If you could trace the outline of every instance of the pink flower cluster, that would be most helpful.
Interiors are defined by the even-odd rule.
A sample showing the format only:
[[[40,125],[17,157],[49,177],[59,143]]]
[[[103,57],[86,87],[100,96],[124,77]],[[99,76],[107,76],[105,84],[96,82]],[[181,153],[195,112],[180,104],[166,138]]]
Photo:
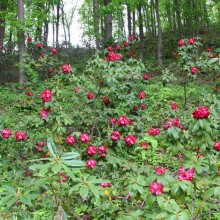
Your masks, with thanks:
[[[12,134],[12,131],[8,129],[3,129],[1,132],[3,138],[6,139],[10,138]]]
[[[173,110],[177,110],[178,109],[178,105],[174,103],[171,104],[171,109]]]
[[[156,167],[155,173],[158,175],[162,175],[165,174],[166,170],[165,168],[160,167]]]
[[[179,174],[178,179],[182,181],[182,180],[191,181],[192,181],[192,179],[194,175],[194,168],[191,169],[187,171],[185,171],[184,166],[181,166],[179,170]]]
[[[150,184],[150,192],[155,195],[161,195],[163,192],[163,185],[157,182],[154,182]]]
[[[136,144],[136,137],[134,136],[129,135],[125,137],[125,142],[127,146],[132,146]]]
[[[217,151],[220,151],[220,142],[217,142],[215,143],[213,148]]]
[[[26,140],[26,134],[24,132],[20,131],[19,131],[15,133],[15,137],[16,141],[22,141]]]
[[[94,156],[95,155],[97,151],[95,146],[90,145],[89,147],[88,145],[86,152],[87,150],[87,155],[92,156]],[[101,157],[105,158],[106,157],[107,149],[105,146],[99,146],[98,149],[98,153]]]
[[[194,45],[195,43],[195,39],[194,38],[190,38],[189,40],[188,38],[188,45]],[[178,41],[178,46],[181,47],[185,45],[185,43],[183,39],[182,39]]]
[[[75,138],[72,136],[67,136],[66,139],[66,144],[70,146],[74,145],[75,142]]]
[[[102,188],[111,187],[111,183],[101,183],[100,185]]]
[[[36,143],[36,148],[37,152],[41,153],[42,151],[42,149],[40,148],[44,147],[44,142],[42,141]]]
[[[52,98],[52,92],[48,89],[44,90],[41,94],[41,100],[44,102],[51,102]]]
[[[62,71],[65,75],[66,74],[70,73],[71,69],[70,65],[68,64],[64,64],[62,67]]]
[[[195,67],[191,67],[190,71],[192,75],[194,75],[198,73],[198,69]]]
[[[85,133],[83,133],[82,135],[81,133],[80,140],[83,142],[81,143],[85,143],[84,144],[89,142],[90,139],[89,134]]]
[[[151,136],[156,136],[160,134],[160,132],[159,128],[149,128],[148,130],[148,134]]]
[[[93,92],[89,91],[91,92],[86,93],[88,94],[86,95],[88,99],[94,99],[95,96]]]
[[[132,121],[130,120],[125,116],[120,116],[118,119],[118,126],[123,126],[132,125]]]
[[[116,130],[112,132],[111,137],[112,140],[115,141],[119,140],[121,136],[119,132],[119,131]]]
[[[194,119],[201,119],[208,118],[208,117],[210,113],[208,109],[208,107],[204,107],[200,106],[199,108],[195,110],[192,114]]]
[[[110,51],[112,52],[109,52],[107,57],[105,59],[106,62],[110,61],[114,62],[120,60],[121,60],[121,55],[116,53],[117,52]]]
[[[87,168],[92,170],[92,168],[93,170],[96,165],[98,163],[93,159],[90,159],[86,161],[86,166]]]
[[[140,91],[142,92],[139,92],[138,97],[140,99],[145,99],[146,95],[144,91]]]
[[[176,118],[171,121],[166,122],[166,125],[164,125],[164,129],[167,130],[173,126],[180,128],[182,130],[186,130],[186,128],[180,124],[180,122],[179,118]]]

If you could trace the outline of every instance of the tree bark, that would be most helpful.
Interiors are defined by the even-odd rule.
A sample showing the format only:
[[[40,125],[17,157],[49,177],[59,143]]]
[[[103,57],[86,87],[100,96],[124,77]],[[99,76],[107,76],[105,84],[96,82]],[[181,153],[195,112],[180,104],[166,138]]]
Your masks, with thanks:
[[[156,12],[157,22],[158,38],[158,61],[161,65],[162,63],[162,31],[160,19],[159,5],[158,0],[155,0]]]
[[[142,11],[142,7],[140,4],[138,7],[138,15],[139,27],[140,43],[140,59],[143,60],[144,56],[144,41],[143,26],[143,20]]]
[[[128,28],[128,35],[131,36],[131,12],[128,5],[127,6],[127,14]]]
[[[4,41],[5,26],[4,22],[5,24],[5,22],[4,18],[0,16],[0,48],[3,47]],[[5,11],[6,9],[6,5],[4,3],[0,3],[0,11]]]
[[[136,11],[134,9],[133,13],[132,22],[132,34],[135,35],[136,33],[136,23],[135,25],[136,17],[136,13],[135,15]]]
[[[182,32],[181,17],[179,5],[178,0],[175,0],[173,1],[176,14],[177,21],[178,33],[180,38],[182,38],[183,33]]]
[[[17,34],[18,38],[19,57],[19,82],[22,86],[23,85],[25,81],[24,68],[24,62],[25,44],[25,39],[24,30],[23,32],[22,28],[18,28]],[[23,0],[18,0],[18,21],[20,22],[20,26],[23,26],[24,24],[24,7]]]
[[[105,29],[104,30],[104,41],[105,43],[109,41],[112,37],[112,17],[111,13],[107,13],[104,18]],[[108,4],[112,1],[110,0],[104,0],[104,5],[105,7],[109,5]]]
[[[93,13],[94,27],[95,43],[97,49],[101,48],[100,47],[100,35],[99,31],[100,33],[99,26],[99,15],[97,11],[97,10],[99,7],[98,0],[93,0]]]
[[[56,13],[57,11],[56,18],[56,49],[59,49],[59,27],[60,13],[60,0],[58,0],[57,6],[56,10],[57,8]]]

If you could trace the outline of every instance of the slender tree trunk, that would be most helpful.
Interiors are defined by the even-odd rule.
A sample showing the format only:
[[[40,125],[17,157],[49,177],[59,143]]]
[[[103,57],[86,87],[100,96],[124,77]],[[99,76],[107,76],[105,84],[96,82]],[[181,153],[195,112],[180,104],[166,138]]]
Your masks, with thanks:
[[[94,26],[95,42],[96,48],[99,49],[100,47],[100,35],[99,31],[100,33],[99,26],[99,15],[97,11],[99,7],[99,5],[98,0],[93,0],[93,14]]]
[[[144,43],[143,28],[143,20],[142,11],[142,7],[140,4],[138,7],[138,15],[139,27],[140,43],[140,59],[143,60],[144,56]]]
[[[190,37],[194,34],[191,33],[192,27],[192,22],[191,18],[192,20],[191,15],[191,4],[190,0],[186,0],[187,7],[188,9],[186,19],[186,25],[187,33],[188,37]]]
[[[144,3],[145,18],[146,26],[145,24],[147,32],[150,32],[150,26],[149,17],[148,10],[149,6],[147,0],[145,5]]]
[[[112,38],[112,15],[109,13],[107,13],[104,18],[105,27],[104,38],[105,43]],[[110,0],[104,0],[104,5],[105,7],[109,5],[108,4],[112,1]]]
[[[4,38],[5,28],[5,23],[4,25],[5,21],[0,15],[0,49],[2,45],[3,47],[4,42]],[[0,11],[2,12],[6,10],[6,5],[3,4],[5,3],[0,3]]]
[[[176,14],[177,21],[178,33],[180,38],[182,38],[183,34],[182,33],[181,17],[179,4],[178,0],[175,0],[173,1]]]
[[[168,23],[170,31],[173,31],[172,22],[173,24],[172,20],[171,11],[170,5],[170,1],[169,1],[167,2],[166,3],[166,7],[167,15]]]
[[[154,0],[151,0],[151,4],[150,2],[151,8],[151,21],[152,33],[155,37],[156,35],[156,26],[155,11]]]
[[[128,28],[128,35],[131,36],[131,12],[128,5],[127,6],[127,14]]]
[[[157,22],[158,38],[158,60],[161,65],[162,63],[162,31],[160,17],[159,9],[159,5],[158,0],[155,0],[156,12]]]
[[[55,47],[55,9],[53,4],[53,9],[52,22],[52,26],[53,40],[53,47]]]
[[[132,34],[135,35],[136,33],[136,22],[135,24],[136,20],[136,12],[134,9],[132,17]]]
[[[56,10],[57,8],[56,19],[56,48],[59,49],[59,27],[60,13],[60,0],[58,0],[57,6]]]
[[[195,20],[195,28],[196,36],[200,35],[199,34],[199,16],[198,12],[199,14],[198,8],[198,4],[197,0],[192,0],[193,5],[193,9]]]
[[[61,11],[62,13],[61,14],[62,24],[64,32],[64,40],[67,44],[67,35],[66,30],[65,17],[64,4],[63,0],[61,0]]]
[[[23,32],[22,28],[18,28],[17,34],[18,38],[19,57],[19,82],[22,86],[23,85],[25,81],[24,68],[24,58],[23,58],[25,51],[25,39],[24,30]],[[23,24],[24,26],[24,7],[23,0],[18,0],[18,20],[22,26]]]
[[[48,44],[48,40],[49,26],[48,21],[46,21],[44,25],[44,42],[46,48]]]

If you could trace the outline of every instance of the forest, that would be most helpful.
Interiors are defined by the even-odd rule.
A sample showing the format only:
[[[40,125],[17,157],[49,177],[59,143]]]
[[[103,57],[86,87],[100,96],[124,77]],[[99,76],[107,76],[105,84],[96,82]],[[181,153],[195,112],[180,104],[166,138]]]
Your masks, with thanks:
[[[220,0],[214,0],[15,0],[0,0],[0,220],[184,220],[220,220],[220,97]]]

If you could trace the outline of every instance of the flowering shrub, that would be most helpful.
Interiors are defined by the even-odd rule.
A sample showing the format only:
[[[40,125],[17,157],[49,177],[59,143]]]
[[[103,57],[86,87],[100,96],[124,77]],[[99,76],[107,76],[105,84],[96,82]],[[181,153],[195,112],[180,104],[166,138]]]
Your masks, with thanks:
[[[25,114],[23,123],[13,126],[6,120],[2,126],[1,135],[1,154],[8,157],[0,163],[4,165],[2,180],[0,217],[9,217],[15,214],[18,218],[49,219],[57,217],[64,219],[67,215],[70,219],[80,218],[91,219],[121,219],[159,219],[205,219],[210,215],[212,219],[217,219],[219,208],[219,183],[218,179],[219,169],[219,101],[218,96],[191,92],[189,97],[190,105],[183,111],[182,93],[173,89],[174,85],[169,89],[160,87],[157,78],[154,86],[150,73],[145,67],[143,63],[133,59],[126,60],[122,59],[105,61],[104,55],[96,54],[93,59],[89,60],[84,72],[72,71],[68,63],[64,69],[62,64],[56,65],[53,77],[46,80],[38,89],[26,88],[25,98],[32,101],[30,110],[18,106],[19,113]],[[182,54],[189,53],[198,47],[198,40],[184,39],[178,44]],[[108,47],[108,53],[129,49],[136,39],[130,36],[128,44]],[[202,70],[190,56],[192,63],[185,62],[185,76],[192,77],[200,74],[190,74],[191,66]],[[5,128],[12,128],[16,131],[15,138],[11,138],[13,131]],[[45,61],[49,56],[57,57],[52,52],[44,57]],[[42,211],[46,216],[40,218],[38,210]],[[33,96],[26,96],[29,91],[33,91]],[[78,152],[68,152],[73,149]],[[12,172],[11,165],[16,172]]]

